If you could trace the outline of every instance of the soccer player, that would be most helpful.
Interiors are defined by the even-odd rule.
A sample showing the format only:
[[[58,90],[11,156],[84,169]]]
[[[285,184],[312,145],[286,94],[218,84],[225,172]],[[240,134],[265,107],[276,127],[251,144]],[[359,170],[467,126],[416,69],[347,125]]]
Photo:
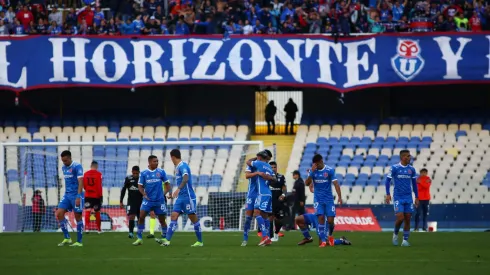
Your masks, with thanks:
[[[259,228],[262,232],[262,239],[258,246],[266,246],[271,244],[272,242],[269,235],[269,229],[270,223],[268,217],[271,212],[272,214],[272,194],[269,188],[269,181],[275,181],[275,175],[268,163],[269,157],[269,153],[265,151],[262,151],[257,154],[256,158],[253,158],[247,161],[247,165],[256,169],[255,176],[258,176],[257,180],[258,194],[254,206],[254,214]]]
[[[253,216],[254,212],[254,207],[255,201],[257,197],[258,191],[257,180],[258,176],[254,167],[247,165],[245,173],[245,177],[249,180],[249,184],[248,189],[246,201],[246,210],[245,214],[246,216],[246,220],[244,226],[244,230],[243,241],[241,246],[246,246],[248,242],[248,234],[250,229]],[[269,161],[272,157],[272,153],[266,149],[265,151],[268,156]]]
[[[90,170],[85,173],[83,179],[84,183],[85,195],[85,227],[87,228],[90,221],[91,210],[94,209],[95,213],[97,228],[98,233],[101,234],[101,219],[100,210],[102,203],[103,199],[102,192],[102,174],[98,170],[98,164],[95,160],[91,164]]]
[[[129,221],[129,235],[128,237],[132,239],[134,236],[135,218],[140,216],[140,207],[143,200],[143,196],[140,192],[138,187],[138,183],[140,174],[140,170],[139,166],[133,166],[132,169],[132,174],[126,177],[123,188],[122,187],[120,198],[120,207],[124,208],[123,200],[128,189],[128,194],[127,205],[126,209]]]
[[[419,203],[418,196],[418,192],[416,178],[416,171],[413,166],[410,165],[411,157],[409,150],[400,150],[400,163],[393,165],[390,170],[386,178],[385,187],[386,185],[386,202],[388,205],[391,201],[390,188],[391,181],[394,185],[394,194],[393,198],[394,204],[394,209],[396,217],[394,232],[392,240],[393,245],[398,246],[398,234],[402,223],[404,223],[403,239],[402,246],[410,246],[408,241],[410,233],[410,222],[411,216],[414,210],[414,206],[412,196],[412,190],[415,195],[415,205],[417,208]]]
[[[60,224],[61,229],[64,235],[64,240],[57,246],[62,246],[72,244],[69,246],[78,247],[82,247],[83,222],[82,217],[84,201],[83,186],[84,188],[83,175],[83,169],[80,163],[72,161],[71,152],[66,150],[61,153],[61,160],[63,163],[62,170],[65,180],[65,193],[58,206],[56,212],[56,216]],[[73,243],[68,232],[67,225],[67,221],[65,217],[66,212],[69,212],[73,210],[77,224],[77,242]]]
[[[318,217],[319,224],[318,228],[321,241],[320,247],[326,247],[325,216],[327,216],[328,226],[328,245],[333,246],[336,244],[333,236],[334,226],[335,210],[334,199],[331,185],[334,184],[338,198],[339,205],[342,205],[342,199],[340,187],[336,178],[334,169],[324,164],[322,155],[316,154],[312,160],[313,164],[308,177],[305,183],[307,187],[313,184],[315,192],[314,193],[314,206],[316,214]],[[306,234],[304,238],[307,238]]]
[[[132,245],[139,245],[143,244],[142,235],[145,225],[145,218],[149,212],[154,211],[160,221],[162,232],[162,239],[165,239],[167,227],[166,221],[167,209],[165,198],[164,196],[170,191],[170,185],[165,171],[158,167],[158,158],[152,154],[148,158],[149,167],[141,173],[138,188],[143,197],[143,200],[140,209],[140,215],[138,219],[138,224],[137,239]],[[156,238],[155,240],[159,243],[163,240]],[[162,181],[165,185],[165,190],[162,189]]]
[[[298,226],[305,237],[303,240],[298,243],[298,245],[304,245],[313,241],[313,239],[310,235],[309,232],[310,228],[315,228],[320,240],[320,235],[318,223],[318,217],[314,214],[308,214],[310,213],[306,214],[300,215],[295,218],[295,222]],[[334,242],[335,245],[352,245],[352,243],[345,237],[343,236],[339,239],[335,239]]]
[[[201,227],[199,219],[196,213],[197,208],[196,197],[192,185],[191,171],[187,163],[182,161],[181,156],[181,152],[177,149],[173,149],[170,153],[171,160],[175,166],[176,175],[177,189],[172,193],[172,198],[177,198],[174,204],[173,211],[171,215],[171,222],[167,233],[167,237],[162,240],[162,246],[169,246],[172,237],[177,227],[177,223],[178,217],[182,214],[186,214],[193,224],[197,240],[191,247],[202,247],[203,245]]]
[[[269,216],[269,218],[271,225],[269,229],[269,235],[273,236],[271,240],[276,243],[279,239],[279,233],[282,227],[282,219],[284,216],[284,205],[283,201],[287,194],[287,188],[285,182],[285,177],[277,172],[277,162],[270,162],[269,164],[271,167],[273,172],[275,173],[276,181],[271,181],[269,186],[272,194],[272,215]],[[271,226],[274,224],[276,226]]]

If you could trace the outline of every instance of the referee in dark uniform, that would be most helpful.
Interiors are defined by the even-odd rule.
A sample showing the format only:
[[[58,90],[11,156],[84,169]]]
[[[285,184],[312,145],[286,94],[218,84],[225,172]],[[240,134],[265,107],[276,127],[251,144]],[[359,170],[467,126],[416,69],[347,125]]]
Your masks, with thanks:
[[[128,197],[126,209],[129,220],[129,238],[133,238],[133,233],[135,225],[135,217],[139,217],[141,202],[142,204],[143,197],[138,188],[139,177],[140,173],[140,169],[137,165],[132,168],[132,174],[126,177],[124,184],[124,186],[121,191],[120,200],[120,207],[124,208],[123,200],[125,196],[126,190],[127,188],[128,192]]]
[[[294,197],[294,200],[292,218],[294,219],[296,215],[301,215],[305,214],[305,203],[306,199],[305,192],[305,184],[303,180],[300,175],[300,173],[297,169],[293,173],[293,177],[295,181],[292,192]]]
[[[273,161],[269,163],[276,176],[276,181],[271,181],[269,187],[271,191],[272,195],[272,215],[269,217],[271,226],[270,225],[269,231],[272,241],[276,242],[279,240],[278,235],[282,227],[282,220],[284,216],[285,200],[287,190],[285,181],[285,177],[277,172],[277,163]],[[274,223],[275,225],[275,232],[274,229]]]

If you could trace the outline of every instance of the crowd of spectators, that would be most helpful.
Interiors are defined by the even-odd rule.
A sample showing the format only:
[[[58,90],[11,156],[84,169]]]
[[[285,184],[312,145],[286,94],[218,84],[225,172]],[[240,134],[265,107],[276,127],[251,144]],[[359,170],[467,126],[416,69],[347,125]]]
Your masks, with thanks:
[[[490,0],[474,0],[470,1],[454,0],[38,0],[0,0],[0,35],[56,35],[60,34],[111,35],[192,34],[257,34],[326,33],[347,35],[355,33],[454,31],[475,31],[490,30]]]

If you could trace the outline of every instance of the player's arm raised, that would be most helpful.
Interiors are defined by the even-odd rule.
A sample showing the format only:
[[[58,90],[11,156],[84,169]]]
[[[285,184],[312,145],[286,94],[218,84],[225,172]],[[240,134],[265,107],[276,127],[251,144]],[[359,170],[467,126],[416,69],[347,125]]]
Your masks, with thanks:
[[[316,172],[317,166],[317,165],[315,162],[312,166],[312,168],[307,172],[309,173],[308,177],[305,182],[306,187],[307,186],[309,186],[313,183],[312,174],[315,170]]]

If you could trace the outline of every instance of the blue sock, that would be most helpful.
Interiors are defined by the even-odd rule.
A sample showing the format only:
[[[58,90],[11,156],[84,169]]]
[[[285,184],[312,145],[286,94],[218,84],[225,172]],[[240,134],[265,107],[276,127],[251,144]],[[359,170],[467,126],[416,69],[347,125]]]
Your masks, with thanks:
[[[410,231],[409,230],[407,231],[403,231],[403,240],[407,240],[406,241],[409,239]]]
[[[138,222],[138,226],[137,237],[138,239],[142,239],[143,237],[142,235],[145,228],[145,224],[143,223],[144,224],[139,224]]]
[[[395,235],[399,235],[398,234],[400,230],[401,224],[400,226],[396,226],[395,224],[394,233]]]
[[[270,225],[271,227],[270,221],[269,219],[265,219],[264,222],[266,228],[267,236],[270,237],[271,237],[270,234]]]
[[[199,219],[195,224],[194,222],[194,229],[198,242],[202,242],[202,234],[201,227]]]
[[[177,221],[172,220],[168,228],[167,235],[166,233],[166,238],[169,242],[170,241],[173,235],[173,234],[177,228]]]
[[[83,229],[83,221],[81,220],[77,222],[77,242],[82,243]]]
[[[244,230],[243,239],[244,241],[248,241],[248,234],[250,230],[252,220],[252,216],[246,216],[246,220],[244,226]]]
[[[334,242],[335,245],[339,245],[343,244],[343,241],[339,239],[335,239]]]
[[[331,224],[329,223],[328,231],[328,235],[331,236],[333,236],[333,233],[335,225],[333,223]]]
[[[321,224],[319,226],[318,224],[318,229],[321,241],[324,242],[326,242],[325,227],[325,225]]]
[[[64,220],[60,221],[60,227],[64,235],[65,240],[66,239],[70,239],[70,236],[68,232],[66,223],[67,221],[66,219],[62,219]]]
[[[311,237],[310,232],[309,234],[309,229],[307,228],[303,229],[301,229],[301,231],[305,239],[310,239]]]
[[[161,227],[161,229],[162,235],[161,233],[162,238],[166,238],[168,228],[167,227],[166,225],[165,227]]]
[[[262,233],[263,238],[264,237],[267,236],[267,232],[268,230],[266,228],[263,217],[261,216],[257,216],[256,219],[257,224],[259,229]]]

